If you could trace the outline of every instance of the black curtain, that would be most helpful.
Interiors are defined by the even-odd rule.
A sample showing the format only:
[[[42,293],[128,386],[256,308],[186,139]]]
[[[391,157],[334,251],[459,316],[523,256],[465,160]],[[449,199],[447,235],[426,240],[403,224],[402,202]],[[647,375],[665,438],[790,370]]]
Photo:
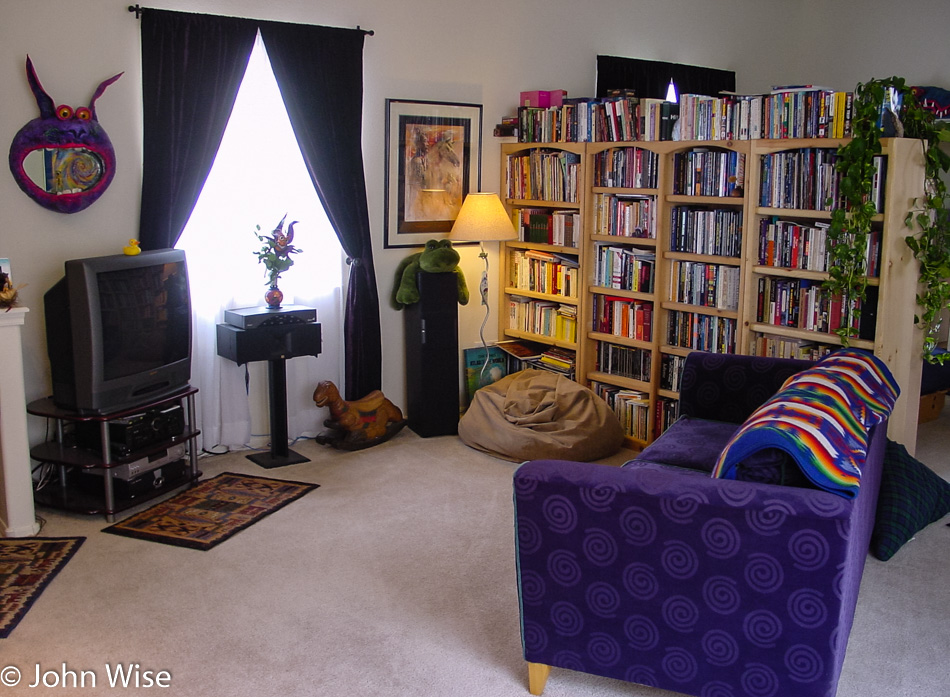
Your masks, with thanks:
[[[238,18],[143,9],[142,24],[144,130],[143,186],[140,238],[143,249],[171,247],[177,241],[192,211],[213,162],[260,27],[280,90],[311,178],[351,265],[344,324],[345,398],[353,400],[381,387],[381,343],[378,298],[373,261],[361,148],[363,31],[260,21]]]
[[[364,31],[272,22],[260,22],[259,27],[294,131],[312,181],[347,256],[350,269],[344,324],[345,370],[345,394],[347,399],[357,399],[381,386],[381,344],[379,306],[371,244],[371,238],[361,146],[362,132],[362,59]]]
[[[256,38],[257,26],[242,19],[166,11],[143,8],[141,21],[143,86],[143,175],[139,238],[142,248],[147,250],[174,247],[191,213],[215,158]]]
[[[597,97],[605,97],[610,89],[633,89],[638,97],[663,99],[666,95],[671,77],[680,95],[685,93],[712,96],[719,96],[720,91],[735,91],[735,73],[731,71],[666,62],[597,55]]]

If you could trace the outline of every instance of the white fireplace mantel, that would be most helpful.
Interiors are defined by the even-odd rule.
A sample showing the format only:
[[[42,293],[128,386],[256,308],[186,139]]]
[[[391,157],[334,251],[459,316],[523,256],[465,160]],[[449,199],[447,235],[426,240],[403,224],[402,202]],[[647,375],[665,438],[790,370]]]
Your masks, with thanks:
[[[34,508],[24,383],[21,327],[25,321],[28,308],[13,308],[6,311],[0,309],[0,490],[0,523],[5,537],[26,537],[34,535],[39,531]]]

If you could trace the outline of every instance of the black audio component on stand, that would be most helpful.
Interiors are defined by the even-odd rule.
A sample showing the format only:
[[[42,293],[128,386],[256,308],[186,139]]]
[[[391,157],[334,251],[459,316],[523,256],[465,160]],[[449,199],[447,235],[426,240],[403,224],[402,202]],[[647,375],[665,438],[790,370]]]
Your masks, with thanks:
[[[309,313],[299,306],[291,305],[273,310],[266,308],[247,308],[231,311],[230,318],[247,325],[247,318],[265,317],[266,321],[251,321],[252,327],[244,328],[230,324],[217,324],[217,354],[239,364],[256,361],[268,361],[269,392],[269,407],[271,434],[270,452],[248,455],[247,458],[264,468],[272,468],[309,461],[309,459],[291,450],[288,445],[286,375],[286,360],[298,356],[318,356],[322,349],[321,325],[314,321],[298,321],[305,316],[316,318],[316,310]]]
[[[184,410],[180,403],[175,403],[145,410],[139,413],[111,420],[108,424],[108,429],[111,451],[114,456],[123,457],[135,451],[182,434],[185,428]],[[76,445],[98,451],[101,447],[100,425],[95,422],[77,422],[75,426]]]

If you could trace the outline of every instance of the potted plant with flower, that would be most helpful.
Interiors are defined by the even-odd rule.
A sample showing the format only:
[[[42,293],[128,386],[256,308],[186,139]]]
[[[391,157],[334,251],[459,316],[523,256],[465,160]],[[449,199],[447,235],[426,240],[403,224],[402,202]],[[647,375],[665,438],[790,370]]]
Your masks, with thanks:
[[[278,309],[283,298],[283,294],[277,286],[280,275],[286,271],[294,264],[294,259],[290,255],[303,251],[293,246],[294,226],[298,221],[294,221],[289,224],[285,233],[284,226],[287,215],[286,213],[269,236],[260,234],[260,225],[256,226],[256,235],[259,241],[263,243],[259,251],[255,252],[259,262],[265,265],[267,281],[269,287],[264,297],[269,309]]]

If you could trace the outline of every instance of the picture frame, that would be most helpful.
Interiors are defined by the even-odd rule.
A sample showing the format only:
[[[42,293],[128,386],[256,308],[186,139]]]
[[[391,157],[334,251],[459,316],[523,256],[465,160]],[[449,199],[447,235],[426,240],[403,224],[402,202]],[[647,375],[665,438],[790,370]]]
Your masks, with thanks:
[[[394,99],[386,99],[385,195],[384,248],[423,247],[428,240],[447,238],[466,194],[479,190],[481,169],[482,105]]]

